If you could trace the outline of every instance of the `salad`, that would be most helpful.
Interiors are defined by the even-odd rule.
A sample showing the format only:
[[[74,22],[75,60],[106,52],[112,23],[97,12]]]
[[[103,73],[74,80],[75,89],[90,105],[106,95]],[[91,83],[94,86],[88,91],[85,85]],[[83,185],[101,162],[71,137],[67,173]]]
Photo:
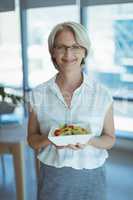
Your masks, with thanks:
[[[54,132],[54,136],[59,136],[74,135],[78,135],[89,134],[90,132],[86,129],[82,127],[75,125],[63,125],[62,127],[55,130]]]

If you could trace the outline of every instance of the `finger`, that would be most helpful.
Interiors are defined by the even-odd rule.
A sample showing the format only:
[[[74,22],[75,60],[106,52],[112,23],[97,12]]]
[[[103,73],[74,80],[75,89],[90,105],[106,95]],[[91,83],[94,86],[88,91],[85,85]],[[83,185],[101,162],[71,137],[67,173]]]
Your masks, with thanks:
[[[67,146],[59,146],[55,145],[56,148],[59,149],[65,148]]]
[[[78,143],[77,142],[76,147],[83,149],[85,146],[85,144],[82,144]]]
[[[76,147],[76,145],[70,144],[68,145],[67,146],[67,147],[72,149],[77,150],[80,148]]]

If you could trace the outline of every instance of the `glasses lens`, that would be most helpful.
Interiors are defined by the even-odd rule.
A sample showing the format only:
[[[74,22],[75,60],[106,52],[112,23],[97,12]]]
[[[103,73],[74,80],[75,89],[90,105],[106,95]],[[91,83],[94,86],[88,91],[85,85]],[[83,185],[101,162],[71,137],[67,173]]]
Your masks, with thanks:
[[[69,46],[62,45],[60,46],[56,45],[58,46],[55,46],[55,50],[56,49],[58,53],[62,53],[63,55],[69,48],[71,52],[76,54],[80,52],[82,48],[82,47],[77,45]]]

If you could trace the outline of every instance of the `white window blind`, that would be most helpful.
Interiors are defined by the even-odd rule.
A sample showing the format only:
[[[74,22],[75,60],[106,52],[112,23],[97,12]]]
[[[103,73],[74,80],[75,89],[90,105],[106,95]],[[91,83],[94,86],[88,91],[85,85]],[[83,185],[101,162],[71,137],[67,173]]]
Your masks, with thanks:
[[[69,5],[75,5],[77,1],[75,0],[21,0],[21,3],[24,8],[32,8],[47,7],[54,6]]]
[[[133,0],[81,0],[81,5],[84,6],[89,6],[98,5],[113,4],[128,3],[132,3],[133,1]]]
[[[0,12],[2,12],[11,11],[15,9],[15,1],[13,0],[0,0]]]

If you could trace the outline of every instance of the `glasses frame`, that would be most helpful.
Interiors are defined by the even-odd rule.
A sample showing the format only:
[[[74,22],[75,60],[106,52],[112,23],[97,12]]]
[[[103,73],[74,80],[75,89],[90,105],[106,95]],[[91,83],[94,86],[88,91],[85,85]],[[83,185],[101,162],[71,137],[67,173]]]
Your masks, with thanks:
[[[61,45],[55,45],[54,48],[57,52],[57,53],[61,54],[65,54],[68,50],[68,48],[71,52],[71,53],[75,54],[79,54],[81,51],[82,50],[85,48],[79,45],[75,44],[71,46]]]

